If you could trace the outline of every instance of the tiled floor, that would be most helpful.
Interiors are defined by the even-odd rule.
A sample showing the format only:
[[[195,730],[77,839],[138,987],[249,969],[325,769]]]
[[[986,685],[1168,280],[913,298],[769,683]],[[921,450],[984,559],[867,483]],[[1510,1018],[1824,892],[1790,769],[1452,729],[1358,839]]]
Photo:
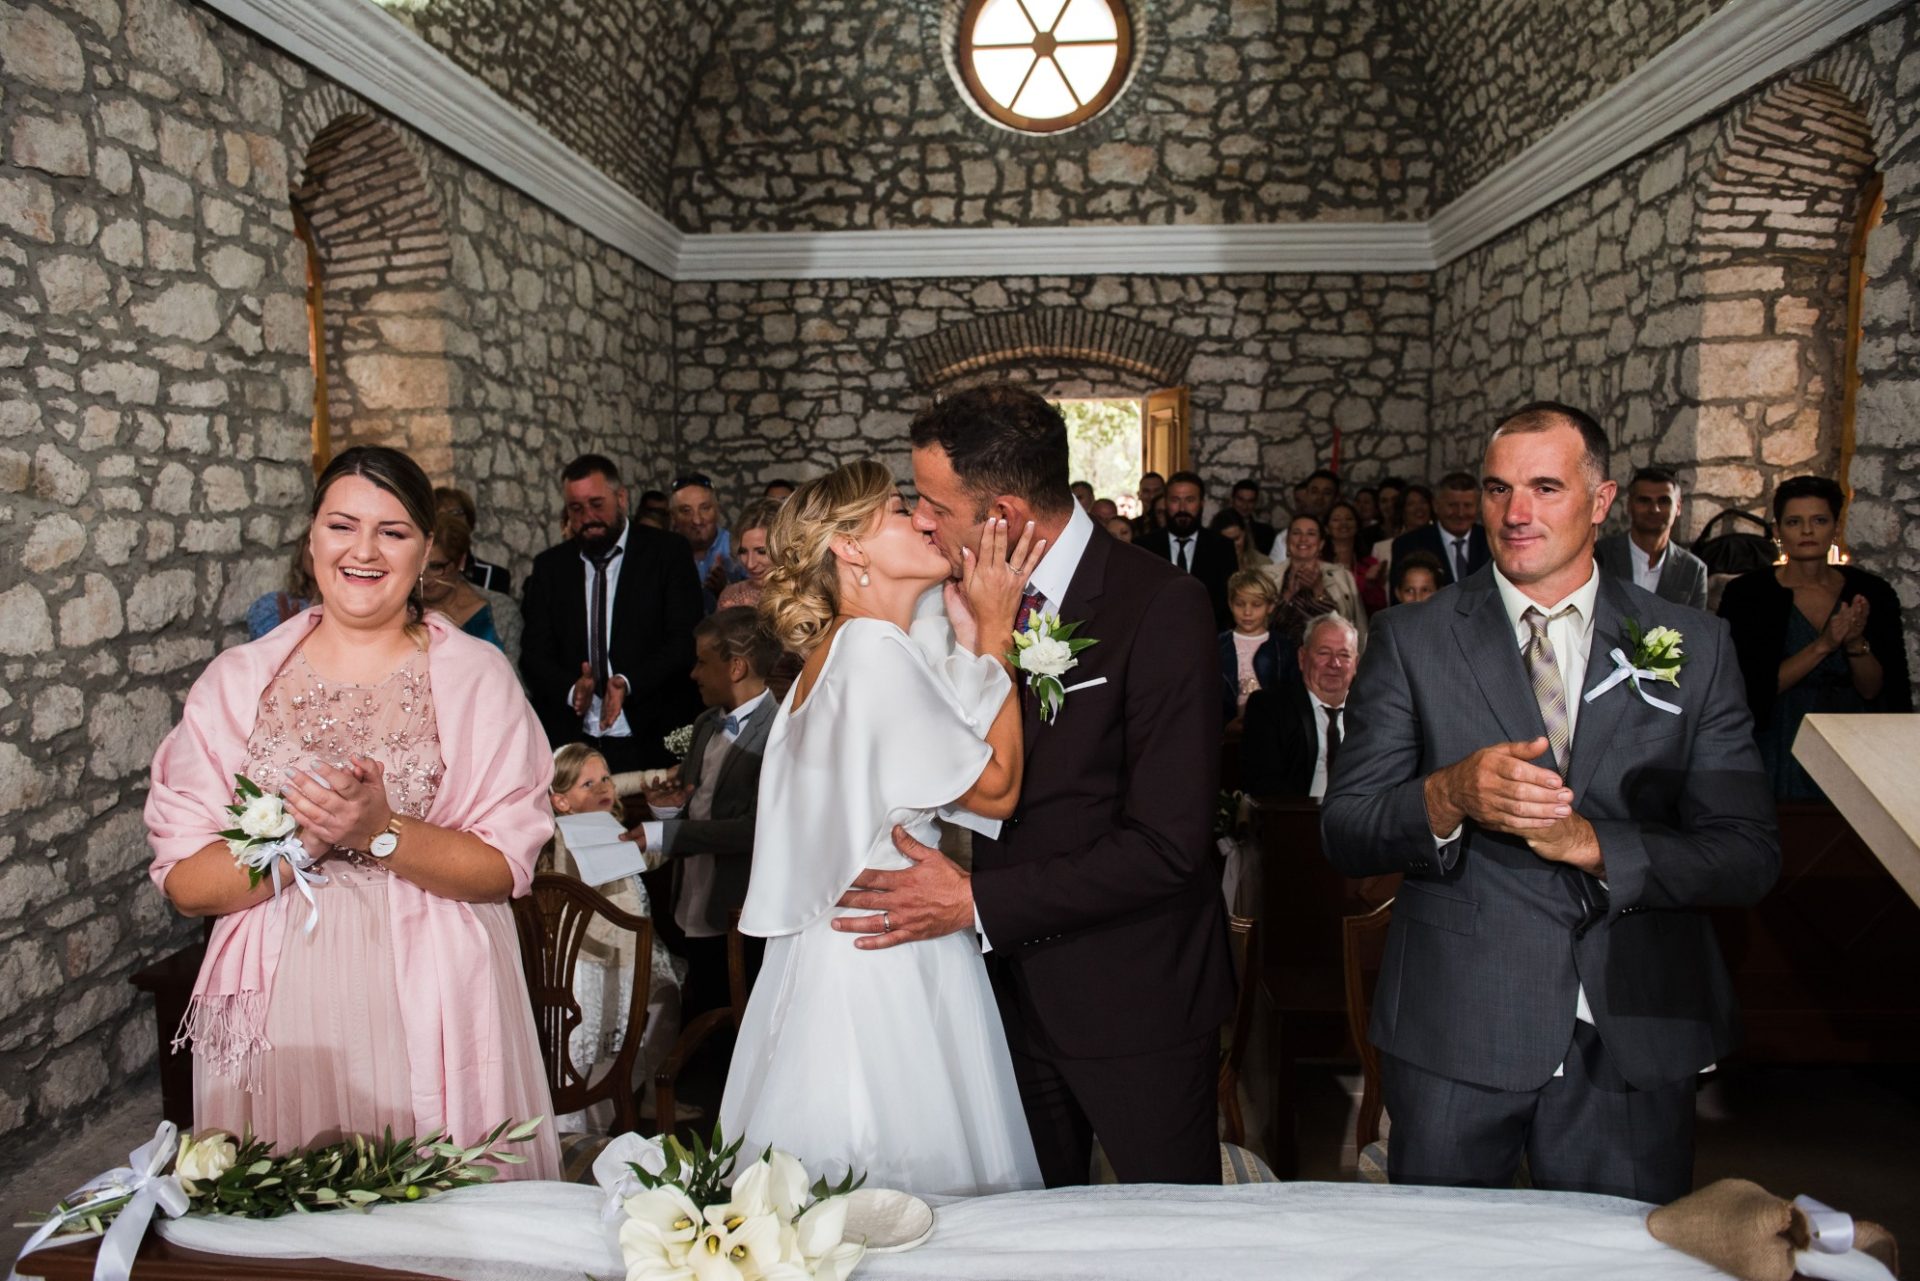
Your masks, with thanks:
[[[1736,1175],[1750,1179],[1786,1197],[1805,1192],[1854,1214],[1880,1221],[1910,1243],[1920,1242],[1920,1073],[1900,1068],[1849,1069],[1733,1066],[1724,1070],[1700,1092],[1696,1182]],[[128,1152],[151,1136],[159,1111],[158,1084],[151,1077],[134,1085],[62,1148],[0,1182],[0,1250],[9,1261],[30,1230],[10,1227],[100,1171],[125,1162]],[[1358,1093],[1358,1076],[1346,1067],[1306,1063],[1299,1070],[1301,1178],[1341,1181],[1353,1179],[1352,1116]],[[725,1051],[718,1047],[697,1064],[682,1097],[710,1108],[717,1102],[718,1075],[725,1071]],[[1264,1130],[1260,1117],[1248,1116],[1250,1131]]]

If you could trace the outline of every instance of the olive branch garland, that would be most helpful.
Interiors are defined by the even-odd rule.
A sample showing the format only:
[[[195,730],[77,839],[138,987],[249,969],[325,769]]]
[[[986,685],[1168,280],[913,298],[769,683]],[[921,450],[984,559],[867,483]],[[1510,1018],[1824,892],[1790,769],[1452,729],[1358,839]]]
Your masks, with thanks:
[[[331,1144],[275,1154],[265,1141],[249,1135],[241,1141],[232,1165],[215,1179],[180,1179],[189,1199],[189,1212],[257,1219],[347,1209],[364,1211],[381,1202],[410,1202],[457,1188],[490,1182],[499,1174],[495,1164],[522,1164],[527,1159],[504,1149],[532,1138],[546,1118],[538,1117],[523,1123],[504,1121],[471,1148],[449,1142],[443,1129],[420,1140],[394,1137],[390,1126],[379,1139],[359,1134]],[[72,1224],[101,1234],[132,1198],[130,1194],[92,1205],[84,1213],[73,1215],[79,1203],[61,1202],[39,1220],[70,1216]]]

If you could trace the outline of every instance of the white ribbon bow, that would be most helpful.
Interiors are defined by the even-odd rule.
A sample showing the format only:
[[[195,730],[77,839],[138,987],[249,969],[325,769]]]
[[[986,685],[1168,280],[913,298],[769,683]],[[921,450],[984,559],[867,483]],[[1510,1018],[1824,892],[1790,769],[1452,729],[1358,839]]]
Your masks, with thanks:
[[[282,867],[284,862],[294,886],[308,902],[309,913],[303,932],[310,934],[318,923],[318,903],[313,887],[327,884],[327,877],[312,871],[314,860],[297,837],[289,836],[269,843],[248,848],[241,856],[243,865],[267,872],[270,876],[275,900],[280,897],[283,888]]]
[[[99,1208],[126,1197],[126,1202],[107,1228],[97,1252],[93,1281],[129,1281],[135,1254],[157,1208],[176,1218],[189,1209],[189,1198],[176,1175],[160,1173],[175,1159],[179,1135],[174,1123],[162,1121],[151,1140],[129,1155],[129,1165],[108,1171],[85,1184],[66,1198],[74,1204],[38,1228],[19,1255],[20,1259],[48,1245],[63,1227],[85,1218]]]
[[[1857,1231],[1852,1216],[1836,1210],[1809,1196],[1799,1195],[1792,1203],[1805,1214],[1810,1241],[1807,1249],[1794,1251],[1795,1273],[1824,1281],[1893,1281],[1893,1274],[1878,1259],[1854,1248]]]
[[[1636,669],[1620,648],[1612,648],[1609,655],[1615,665],[1615,670],[1601,683],[1585,694],[1583,701],[1590,703],[1622,682],[1626,681],[1637,695],[1649,706],[1676,715],[1683,713],[1681,707],[1653,696],[1641,684],[1641,680],[1656,681],[1662,679],[1659,673],[1645,669]]]

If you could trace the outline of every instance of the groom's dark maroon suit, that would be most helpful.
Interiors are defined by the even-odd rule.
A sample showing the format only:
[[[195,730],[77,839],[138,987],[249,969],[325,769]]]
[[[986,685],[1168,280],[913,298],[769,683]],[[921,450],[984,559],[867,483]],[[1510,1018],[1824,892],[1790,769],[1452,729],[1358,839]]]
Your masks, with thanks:
[[[1020,806],[997,840],[975,838],[972,892],[990,951],[987,956],[1041,1168],[1049,1186],[1087,1182],[1091,1135],[1097,1135],[1121,1182],[1218,1182],[1215,1106],[1219,1028],[1233,1006],[1234,974],[1211,831],[1222,732],[1213,616],[1203,585],[1166,561],[1094,530],[1063,600],[1049,607],[1095,640],[1063,682],[1069,686],[1105,678],[1104,683],[1070,693],[1054,724],[1041,723],[1035,700],[1026,693],[1026,763]]]

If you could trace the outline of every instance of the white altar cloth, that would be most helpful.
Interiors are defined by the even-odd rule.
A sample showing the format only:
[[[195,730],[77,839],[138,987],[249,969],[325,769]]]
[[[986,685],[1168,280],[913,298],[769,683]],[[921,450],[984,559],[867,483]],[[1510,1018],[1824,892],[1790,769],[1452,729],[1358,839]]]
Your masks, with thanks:
[[[1217,1281],[1235,1277],[1320,1281],[1405,1277],[1429,1281],[1706,1281],[1724,1274],[1653,1240],[1643,1225],[1648,1205],[1622,1199],[1562,1193],[1291,1183],[1225,1187],[1107,1186],[1024,1193],[938,1203],[933,1237],[907,1253],[867,1256],[856,1272],[858,1279],[929,1278],[989,1281]],[[457,1190],[418,1204],[262,1221],[190,1216],[158,1225],[166,1240],[195,1249],[249,1256],[326,1257],[470,1281],[577,1281],[583,1275],[615,1281],[625,1276],[612,1231],[601,1221],[601,1191],[585,1185],[518,1182]]]

